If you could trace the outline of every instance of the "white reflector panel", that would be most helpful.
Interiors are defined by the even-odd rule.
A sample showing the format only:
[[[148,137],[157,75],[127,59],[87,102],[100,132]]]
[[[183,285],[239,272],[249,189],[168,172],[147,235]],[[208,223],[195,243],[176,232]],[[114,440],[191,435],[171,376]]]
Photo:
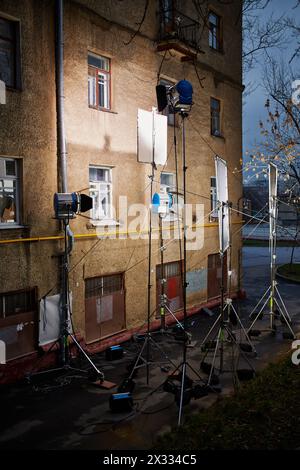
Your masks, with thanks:
[[[218,210],[219,228],[219,234],[220,252],[223,253],[228,249],[229,245],[230,236],[229,229],[229,219],[228,196],[228,185],[227,166],[227,162],[216,155],[215,159],[216,179],[217,200],[219,204]],[[222,210],[222,203],[225,203]]]
[[[153,163],[153,145],[154,147],[154,163],[157,165],[165,165],[167,158],[167,116],[161,115],[156,113],[156,109],[150,112],[138,109],[137,133],[138,137],[138,162],[145,163]]]

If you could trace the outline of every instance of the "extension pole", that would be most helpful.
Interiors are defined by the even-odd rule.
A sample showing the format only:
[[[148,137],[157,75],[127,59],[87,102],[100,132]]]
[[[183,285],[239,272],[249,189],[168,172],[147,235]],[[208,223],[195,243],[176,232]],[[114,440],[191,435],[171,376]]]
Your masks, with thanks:
[[[183,315],[184,320],[183,324],[184,328],[183,353],[183,364],[181,382],[181,391],[179,411],[178,420],[178,426],[180,426],[182,420],[183,402],[183,398],[185,386],[186,371],[187,351],[187,340],[186,336],[187,324],[187,309],[186,294],[187,284],[186,271],[187,267],[186,252],[186,231],[187,227],[186,222],[186,173],[187,169],[186,164],[185,134],[185,116],[184,112],[181,112],[182,122],[182,154],[183,176],[183,239]]]
[[[147,308],[147,339],[146,360],[146,364],[147,386],[149,383],[149,374],[150,372],[149,368],[150,356],[150,329],[151,307],[151,290],[152,286],[151,281],[152,245],[152,208],[153,186],[154,179],[155,157],[155,108],[152,108],[152,127],[153,131],[152,136],[152,169],[150,179],[150,200],[149,227],[149,233],[148,256],[148,285]]]
[[[220,313],[221,317],[220,344],[220,373],[222,373],[224,365],[224,332],[225,328],[224,307],[224,296],[225,292],[224,279],[224,216],[225,218],[224,211],[224,202],[222,202],[221,209],[221,238],[222,244],[220,253],[221,269],[221,284],[220,288],[221,292],[221,298]]]
[[[276,274],[275,269],[276,265],[275,260],[276,262],[276,230],[275,226],[277,215],[277,206],[276,199],[272,196],[270,196],[270,202],[269,200],[270,210],[269,216],[270,218],[270,268],[271,281],[270,304],[270,328],[273,333],[275,330],[275,296],[276,282],[275,278]]]
[[[69,313],[68,302],[68,250],[67,233],[68,221],[63,219],[64,229],[64,253],[62,259],[62,282],[61,289],[62,293],[61,298],[61,307],[62,315],[60,325],[61,330],[60,333],[60,349],[61,365],[65,366],[69,364],[68,348],[68,311]]]
[[[60,168],[60,180],[61,192],[67,192],[67,156],[65,131],[64,110],[64,37],[63,14],[63,10],[64,4],[63,0],[56,0],[56,91],[57,113],[57,127],[58,153]]]
[[[161,262],[161,293],[160,312],[161,326],[161,330],[165,331],[165,281],[166,283],[165,274],[164,256],[164,252],[163,233],[162,218],[159,214],[160,235],[160,240]]]

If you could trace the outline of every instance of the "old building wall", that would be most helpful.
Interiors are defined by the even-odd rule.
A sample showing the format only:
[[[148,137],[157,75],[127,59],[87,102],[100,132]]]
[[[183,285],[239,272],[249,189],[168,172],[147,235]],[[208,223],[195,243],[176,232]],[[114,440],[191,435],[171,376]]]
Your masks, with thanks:
[[[177,54],[157,52],[155,40],[158,30],[158,2],[149,1],[149,9],[140,33],[126,46],[142,15],[145,1],[111,1],[99,2],[88,0],[78,2],[65,0],[65,114],[68,156],[68,190],[75,191],[89,187],[89,165],[101,165],[112,167],[113,201],[117,211],[118,230],[124,230],[123,220],[118,219],[118,197],[126,194],[129,204],[137,203],[149,205],[150,199],[149,177],[151,166],[137,162],[137,108],[149,110],[156,104],[155,88],[159,69],[161,76],[176,81],[184,78],[192,82],[194,89],[194,106],[186,122],[187,203],[203,204],[204,219],[194,223],[203,225],[203,247],[187,252],[188,280],[188,307],[196,305],[207,299],[207,259],[209,254],[219,253],[217,221],[210,221],[210,177],[215,175],[214,158],[215,152],[228,161],[230,200],[236,204],[242,194],[241,173],[232,174],[240,166],[241,150],[241,35],[240,24],[233,21],[241,2],[223,6],[218,3],[219,14],[224,15],[224,53],[211,52],[207,46],[207,31],[203,36],[197,69],[200,77],[206,77],[201,88],[193,63],[182,62]],[[5,239],[24,237],[61,235],[59,224],[53,217],[52,198],[57,186],[54,30],[54,2],[31,0],[11,2],[0,0],[0,10],[22,21],[22,66],[23,88],[21,92],[7,92],[7,105],[0,107],[0,120],[6,124],[0,128],[0,156],[19,156],[23,161],[23,222],[26,227],[12,230],[0,230],[0,238]],[[96,238],[97,229],[101,234],[104,229],[94,227],[90,220],[79,216],[69,224],[77,237],[70,259],[70,285],[73,295],[73,311],[75,327],[84,337],[86,332],[85,282],[88,278],[121,272],[125,273],[126,303],[126,328],[138,327],[145,320],[147,311],[147,297],[148,243],[146,234],[143,240]],[[1,292],[38,285],[40,298],[52,289],[51,293],[59,292],[59,264],[57,255],[62,246],[62,241],[51,240],[29,243],[0,245],[2,264],[1,273]],[[112,87],[112,109],[106,112],[88,107],[88,51],[109,57],[111,61]],[[210,136],[210,97],[220,98],[222,105],[222,137]],[[154,310],[156,304],[156,265],[160,264],[159,240],[154,237],[152,253],[151,304]],[[175,159],[173,141],[173,128],[169,126],[169,156],[166,165],[155,172],[154,191],[158,190],[161,170],[175,172]],[[166,263],[181,259],[178,241],[168,243],[164,256]],[[177,137],[179,187],[182,188],[181,124],[178,118]],[[238,272],[238,251],[242,243],[237,234],[232,258],[234,272]],[[240,217],[233,216],[234,230],[240,227]]]

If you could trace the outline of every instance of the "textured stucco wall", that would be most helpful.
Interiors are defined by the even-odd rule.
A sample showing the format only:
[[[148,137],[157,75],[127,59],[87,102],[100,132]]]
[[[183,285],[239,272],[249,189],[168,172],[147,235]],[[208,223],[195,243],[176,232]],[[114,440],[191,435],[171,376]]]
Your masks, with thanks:
[[[151,2],[141,33],[128,46],[124,44],[130,37],[143,13],[144,2],[128,0],[121,2],[115,0],[99,2],[89,0],[78,2],[67,0],[65,4],[65,95],[69,190],[73,191],[88,187],[89,164],[113,166],[113,193],[116,206],[119,195],[127,195],[129,203],[149,203],[149,176],[151,170],[149,166],[137,163],[136,148],[136,117],[138,108],[149,110],[156,104],[155,87],[163,53],[157,53],[154,40],[157,30],[157,2]],[[59,234],[59,224],[53,219],[52,198],[57,186],[54,34],[54,2],[46,0],[0,1],[0,11],[21,20],[23,91],[7,93],[7,105],[0,107],[0,155],[20,157],[23,162],[23,220],[26,229],[0,230],[1,239]],[[186,123],[188,203],[203,203],[206,215],[210,210],[210,177],[215,174],[213,152],[200,136],[199,132],[220,156],[228,160],[229,172],[230,199],[236,204],[242,194],[241,179],[232,173],[241,158],[241,85],[241,35],[240,24],[235,24],[234,19],[238,12],[240,1],[223,7],[217,1],[219,13],[224,15],[224,55],[209,51],[207,44],[207,33],[203,37],[203,51],[197,65],[200,77],[205,76],[204,89],[200,88],[193,64],[181,61],[177,56],[167,54],[161,69],[161,76],[176,81],[184,78],[191,81],[194,87],[194,107]],[[125,271],[139,261],[137,266],[127,271],[125,276],[127,327],[137,326],[145,319],[147,299],[147,240],[77,240],[71,258],[70,283],[74,300],[73,311],[76,328],[85,334],[84,279],[93,276]],[[58,292],[58,253],[62,243],[50,241],[11,245],[0,245],[1,266],[0,273],[1,292],[37,285],[41,297],[54,286],[52,293]],[[112,113],[89,109],[87,99],[87,56],[88,50],[110,57],[112,66]],[[187,264],[191,283],[188,292],[188,305],[196,304],[206,298],[205,277],[208,253],[218,253],[218,228],[205,217],[205,240],[202,250],[188,252]],[[224,138],[210,137],[210,96],[221,99],[223,111],[222,122]],[[160,263],[159,240],[153,240],[152,303],[153,309],[156,301],[155,265]],[[78,216],[70,225],[75,234],[96,233],[87,220]],[[165,253],[165,262],[179,259],[179,242],[172,242]],[[238,250],[240,246],[240,234],[236,234],[233,252],[233,269],[238,270]],[[181,137],[178,129],[179,186],[182,186]],[[164,171],[175,171],[174,151],[171,151]],[[220,71],[230,78],[220,82]],[[172,143],[172,128],[169,128],[169,149]],[[155,180],[159,180],[159,175],[162,168],[158,167]],[[237,231],[240,225],[235,225],[232,231]]]

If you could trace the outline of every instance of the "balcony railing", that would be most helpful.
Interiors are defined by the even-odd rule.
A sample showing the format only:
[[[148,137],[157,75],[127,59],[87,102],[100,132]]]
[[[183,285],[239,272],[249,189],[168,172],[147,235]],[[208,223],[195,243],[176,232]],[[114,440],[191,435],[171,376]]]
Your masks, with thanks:
[[[195,49],[196,50],[200,50],[200,24],[195,20],[191,18],[179,11],[173,8],[169,9],[165,9],[162,7],[160,11],[160,30],[159,39],[160,41],[175,40],[179,41],[184,44]]]

